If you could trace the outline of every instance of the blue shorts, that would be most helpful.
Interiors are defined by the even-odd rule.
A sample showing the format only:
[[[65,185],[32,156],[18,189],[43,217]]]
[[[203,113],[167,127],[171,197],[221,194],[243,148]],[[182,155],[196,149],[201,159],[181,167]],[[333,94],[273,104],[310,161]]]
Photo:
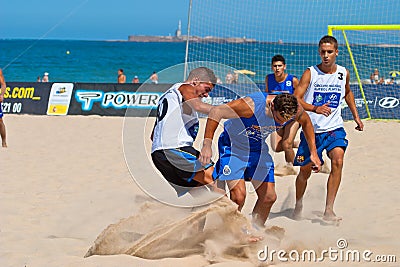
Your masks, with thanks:
[[[317,152],[322,164],[324,163],[323,161],[322,154],[323,150],[330,151],[336,147],[341,147],[345,150],[348,145],[348,140],[344,137],[346,137],[346,133],[343,127],[327,132],[321,133],[316,133],[315,135]],[[303,132],[301,132],[300,137],[300,142],[294,162],[294,166],[304,166],[311,162],[310,159],[310,153],[308,145]]]
[[[233,153],[231,146],[226,146],[222,144],[219,144],[219,159],[216,164],[214,169],[213,176],[214,180],[218,179],[221,180],[236,180],[243,179],[247,181],[255,180],[265,182],[269,182],[274,183],[274,165],[271,157],[268,152],[258,152],[260,151],[251,152],[235,148]]]
[[[2,102],[0,102],[0,117],[1,119],[4,115],[2,109]]]

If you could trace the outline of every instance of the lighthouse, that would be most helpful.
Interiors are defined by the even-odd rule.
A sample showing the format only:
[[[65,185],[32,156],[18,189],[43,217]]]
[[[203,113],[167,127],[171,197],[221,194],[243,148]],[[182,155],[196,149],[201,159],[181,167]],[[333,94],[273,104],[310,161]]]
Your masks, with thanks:
[[[179,20],[178,27],[178,28],[175,33],[175,37],[181,39],[181,20]]]

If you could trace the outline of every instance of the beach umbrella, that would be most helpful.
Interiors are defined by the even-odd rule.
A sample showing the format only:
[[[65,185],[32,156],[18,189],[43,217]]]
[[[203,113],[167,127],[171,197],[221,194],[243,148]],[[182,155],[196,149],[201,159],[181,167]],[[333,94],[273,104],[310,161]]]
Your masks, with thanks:
[[[390,71],[389,74],[391,77],[395,78],[399,76],[400,76],[400,71],[396,71],[392,70],[394,71]]]
[[[247,75],[255,75],[256,73],[252,71],[244,69],[240,70],[236,70],[233,72],[238,73],[239,73]]]

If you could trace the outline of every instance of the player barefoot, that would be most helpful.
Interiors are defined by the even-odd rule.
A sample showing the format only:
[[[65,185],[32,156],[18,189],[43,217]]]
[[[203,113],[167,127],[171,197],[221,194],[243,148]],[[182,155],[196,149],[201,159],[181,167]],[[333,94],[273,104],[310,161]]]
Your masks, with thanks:
[[[343,67],[336,64],[336,58],[338,54],[338,44],[336,39],[331,36],[324,36],[319,43],[319,52],[322,63],[308,68],[302,76],[299,85],[296,89],[294,95],[298,97],[300,103],[308,113],[313,124],[315,132],[315,141],[319,157],[322,159],[322,153],[325,149],[331,161],[331,170],[328,177],[326,201],[323,219],[329,221],[338,221],[342,219],[334,213],[334,203],[342,177],[343,161],[346,148],[348,145],[341,115],[341,105],[345,101],[350,109],[357,125],[356,129],[362,131],[364,127],[358,115],[353,94],[350,88],[349,82],[350,78],[349,71]],[[309,159],[310,154],[308,148],[307,143],[302,132],[300,143],[295,160],[295,165],[300,165],[300,171],[296,180],[296,202],[293,217],[297,219],[301,217],[301,213],[303,206],[302,200],[307,186],[307,182],[312,172],[312,164]]]

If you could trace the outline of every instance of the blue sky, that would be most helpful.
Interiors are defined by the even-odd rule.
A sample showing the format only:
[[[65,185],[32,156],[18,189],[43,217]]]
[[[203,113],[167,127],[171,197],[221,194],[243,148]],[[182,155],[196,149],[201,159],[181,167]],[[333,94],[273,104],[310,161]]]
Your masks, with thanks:
[[[116,1],[108,0],[70,0],[66,1],[42,0],[2,0],[0,20],[0,39],[64,39],[87,40],[127,40],[128,35],[173,35],[177,29],[178,21],[182,20],[182,33],[186,34],[189,0],[120,0]],[[266,21],[262,29],[266,36],[278,36],[277,32],[284,32],[288,33],[286,41],[305,41],[315,35],[319,36],[326,31],[326,24],[400,24],[400,7],[399,0],[358,0],[354,1],[342,0],[329,1],[323,0],[257,0],[258,5],[251,5],[252,0],[193,0],[193,5],[200,13],[194,13],[193,17],[203,19],[200,23],[213,26],[205,34],[214,34],[213,29],[220,30],[217,26],[222,25],[234,38],[237,33],[229,32],[231,16],[224,16],[224,9],[236,7],[239,20],[249,19],[260,22]],[[250,17],[258,10],[267,10],[257,17]],[[281,29],[283,22],[290,23],[291,29]],[[242,33],[251,34],[252,28],[242,28]],[[194,33],[201,35],[205,27],[200,26],[197,32],[193,29]],[[307,26],[295,30],[295,25],[303,25],[304,20]]]
[[[1,4],[0,27],[0,39],[26,38],[31,39],[67,39],[90,40],[127,40],[128,35],[165,35],[174,34],[179,20],[182,20],[182,25],[186,27],[188,13],[189,1],[183,0],[120,0],[116,1],[108,0],[70,0],[66,1],[42,0],[9,0],[2,0]]]

